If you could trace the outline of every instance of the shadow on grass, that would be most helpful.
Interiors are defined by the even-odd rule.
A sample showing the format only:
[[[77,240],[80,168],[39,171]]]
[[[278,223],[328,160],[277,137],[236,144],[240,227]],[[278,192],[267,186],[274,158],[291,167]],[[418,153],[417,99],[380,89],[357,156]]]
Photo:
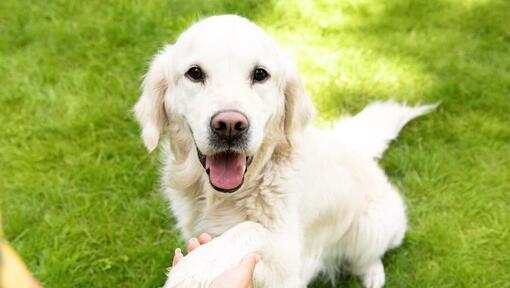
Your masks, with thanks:
[[[437,1],[387,1],[382,11],[369,15],[355,26],[352,31],[356,38],[358,45],[369,48],[379,54],[393,59],[408,58],[427,73],[432,75],[434,81],[422,97],[426,101],[444,101],[444,105],[451,109],[459,108],[465,112],[466,108],[480,109],[486,112],[493,111],[500,115],[510,107],[510,101],[508,101],[509,86],[510,59],[508,55],[510,47],[510,29],[508,25],[510,14],[510,3],[501,1],[473,1],[469,3]]]

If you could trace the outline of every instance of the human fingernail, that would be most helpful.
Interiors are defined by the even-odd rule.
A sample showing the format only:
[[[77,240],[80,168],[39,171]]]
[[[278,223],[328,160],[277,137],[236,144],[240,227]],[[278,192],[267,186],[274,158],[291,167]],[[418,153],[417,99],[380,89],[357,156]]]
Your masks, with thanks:
[[[179,255],[183,253],[182,252],[180,248],[176,248],[175,251],[175,255]]]
[[[202,233],[198,238],[199,242],[202,244],[204,244],[212,240],[212,237],[207,233]]]

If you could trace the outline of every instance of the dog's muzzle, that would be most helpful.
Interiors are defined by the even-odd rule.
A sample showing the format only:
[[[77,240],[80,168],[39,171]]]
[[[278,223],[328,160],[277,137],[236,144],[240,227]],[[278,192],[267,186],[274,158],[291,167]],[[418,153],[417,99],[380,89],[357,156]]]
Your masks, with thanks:
[[[201,163],[209,177],[209,182],[216,191],[229,193],[237,191],[242,185],[244,181],[244,176],[254,157],[246,154],[246,149],[248,138],[250,125],[246,116],[240,112],[236,111],[220,111],[211,118],[209,142],[214,153],[210,155],[205,155],[197,148],[198,157]]]

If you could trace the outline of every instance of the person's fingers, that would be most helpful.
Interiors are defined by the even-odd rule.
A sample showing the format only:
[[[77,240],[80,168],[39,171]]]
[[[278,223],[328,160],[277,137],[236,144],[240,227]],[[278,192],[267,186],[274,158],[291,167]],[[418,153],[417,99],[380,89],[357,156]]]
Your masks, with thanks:
[[[254,270],[257,263],[260,257],[255,253],[250,253],[245,256],[237,266],[232,268],[225,271],[216,278],[211,284],[209,288],[252,288],[253,276]]]
[[[198,240],[201,245],[204,244],[205,244],[212,240],[212,237],[207,233],[202,233],[198,238]]]
[[[205,233],[202,233],[197,240],[197,238],[191,238],[188,243],[187,247],[188,253],[192,251],[198,247],[202,244],[204,244],[212,240],[212,238],[209,234]],[[175,266],[184,256],[180,248],[177,248],[174,255],[173,262],[172,266]]]
[[[175,253],[173,258],[173,262],[172,266],[173,266],[177,265],[180,260],[184,257],[182,253],[180,248],[177,248],[175,251]]]
[[[200,246],[200,245],[199,241],[195,238],[191,238],[188,243],[187,249],[188,247],[188,253],[192,251],[199,246]]]

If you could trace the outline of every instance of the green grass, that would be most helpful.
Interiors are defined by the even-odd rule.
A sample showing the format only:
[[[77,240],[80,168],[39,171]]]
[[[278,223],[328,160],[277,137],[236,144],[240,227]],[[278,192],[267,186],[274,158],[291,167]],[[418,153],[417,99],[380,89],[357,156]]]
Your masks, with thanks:
[[[385,256],[388,287],[510,287],[510,2],[503,0],[380,0],[306,1],[36,1],[2,0],[0,7],[0,201],[5,235],[27,262],[28,266],[46,287],[157,287],[161,285],[174,248],[181,244],[164,200],[157,190],[158,156],[146,154],[130,109],[138,97],[141,78],[152,55],[166,42],[173,42],[180,32],[200,17],[222,13],[237,13],[248,17],[266,29],[295,55],[320,114],[319,122],[329,120],[346,112],[355,112],[372,100],[393,98],[413,103],[443,101],[438,111],[409,125],[381,162],[392,180],[402,191],[408,204],[411,228],[403,246]],[[353,277],[340,278],[341,287],[360,287]],[[330,287],[318,281],[314,287]]]

